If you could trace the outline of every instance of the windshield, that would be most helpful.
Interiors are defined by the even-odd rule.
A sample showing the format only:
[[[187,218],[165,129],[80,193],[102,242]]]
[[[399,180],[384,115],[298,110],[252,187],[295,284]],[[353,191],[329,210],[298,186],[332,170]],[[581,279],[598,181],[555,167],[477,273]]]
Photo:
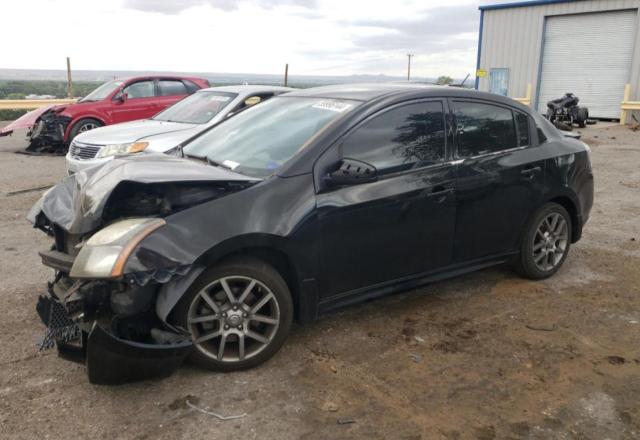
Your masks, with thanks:
[[[330,123],[360,104],[354,101],[314,98],[277,97],[269,100],[264,103],[246,110],[212,129],[184,147],[184,153],[189,156],[204,158],[240,173],[256,177],[264,177],[270,175],[292,157],[317,133]]]
[[[153,117],[152,119],[160,121],[188,123],[193,124],[203,124],[208,122],[232,101],[238,95],[234,93],[218,92],[198,92],[187,97]]]
[[[123,83],[123,81],[118,80],[114,80],[106,83],[100,86],[92,92],[85,97],[80,100],[80,102],[97,101],[103,100],[111,94],[115,90],[120,87]]]

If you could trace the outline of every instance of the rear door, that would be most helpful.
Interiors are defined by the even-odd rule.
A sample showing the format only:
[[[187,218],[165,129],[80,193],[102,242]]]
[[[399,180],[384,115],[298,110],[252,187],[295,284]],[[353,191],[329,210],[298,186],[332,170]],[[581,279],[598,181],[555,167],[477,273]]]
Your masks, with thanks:
[[[124,101],[118,100],[119,95],[115,97],[112,103],[112,107],[113,123],[117,123],[141,119],[148,119],[159,111],[156,100],[156,88],[154,80],[148,79],[132,83],[126,86],[121,93],[127,95]]]
[[[379,177],[375,182],[326,189],[316,196],[320,229],[320,279],[322,296],[327,297],[420,273],[444,266],[450,263],[455,220],[454,167],[447,159],[446,101],[431,100],[398,105],[377,113],[352,130],[340,143],[338,157],[366,162],[376,167]]]
[[[158,112],[177,102],[190,94],[190,91],[182,81],[177,79],[160,79],[156,82],[158,87],[156,100],[157,112]]]
[[[459,162],[456,179],[457,210],[456,221],[456,233],[453,259],[457,263],[508,252],[515,250],[527,219],[542,200],[544,191],[544,162],[539,149],[531,146],[533,121],[523,112],[492,102],[476,100],[451,100],[455,118],[456,158]]]

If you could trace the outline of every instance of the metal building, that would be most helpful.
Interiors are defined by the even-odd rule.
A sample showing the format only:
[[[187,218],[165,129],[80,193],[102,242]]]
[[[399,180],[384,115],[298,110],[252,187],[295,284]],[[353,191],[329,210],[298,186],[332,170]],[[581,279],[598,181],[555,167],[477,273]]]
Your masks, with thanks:
[[[639,18],[640,0],[536,0],[514,3],[480,6],[481,15],[478,54],[476,88],[517,98],[525,98],[529,87],[531,91],[531,105],[542,112],[546,112],[546,102],[569,92],[575,93],[589,110],[592,117],[619,119],[626,85],[630,83],[630,94],[625,100],[640,100],[640,45]]]

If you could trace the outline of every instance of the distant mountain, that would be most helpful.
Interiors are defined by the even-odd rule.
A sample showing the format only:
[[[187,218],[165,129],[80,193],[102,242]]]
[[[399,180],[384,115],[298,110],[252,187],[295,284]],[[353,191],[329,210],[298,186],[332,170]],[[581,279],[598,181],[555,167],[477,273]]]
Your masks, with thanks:
[[[178,74],[188,76],[195,76],[207,78],[212,85],[239,84],[245,83],[274,85],[283,83],[283,75],[265,74],[235,73],[185,72],[130,71],[72,70],[73,81],[87,81],[104,82],[116,78],[153,74]],[[301,87],[307,87],[323,85],[344,83],[375,82],[406,81],[404,77],[381,75],[324,76],[318,75],[289,75],[289,85]],[[0,69],[0,80],[44,80],[67,81],[66,70],[4,69]],[[432,78],[417,78],[412,78],[412,82],[435,83],[436,79]]]

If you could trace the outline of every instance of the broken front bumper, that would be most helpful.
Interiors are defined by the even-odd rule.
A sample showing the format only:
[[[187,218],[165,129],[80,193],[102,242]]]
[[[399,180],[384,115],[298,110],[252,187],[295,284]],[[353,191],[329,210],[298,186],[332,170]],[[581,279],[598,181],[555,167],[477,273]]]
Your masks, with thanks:
[[[50,295],[44,295],[39,298],[36,310],[48,330],[44,340],[40,345],[41,349],[53,348],[54,343],[61,358],[85,364],[90,383],[112,385],[147,379],[166,377],[172,374],[181,364],[192,348],[192,343],[187,340],[178,343],[164,344],[147,344],[121,339],[101,327],[98,322],[94,322],[89,331],[85,333],[73,322],[60,302]]]

